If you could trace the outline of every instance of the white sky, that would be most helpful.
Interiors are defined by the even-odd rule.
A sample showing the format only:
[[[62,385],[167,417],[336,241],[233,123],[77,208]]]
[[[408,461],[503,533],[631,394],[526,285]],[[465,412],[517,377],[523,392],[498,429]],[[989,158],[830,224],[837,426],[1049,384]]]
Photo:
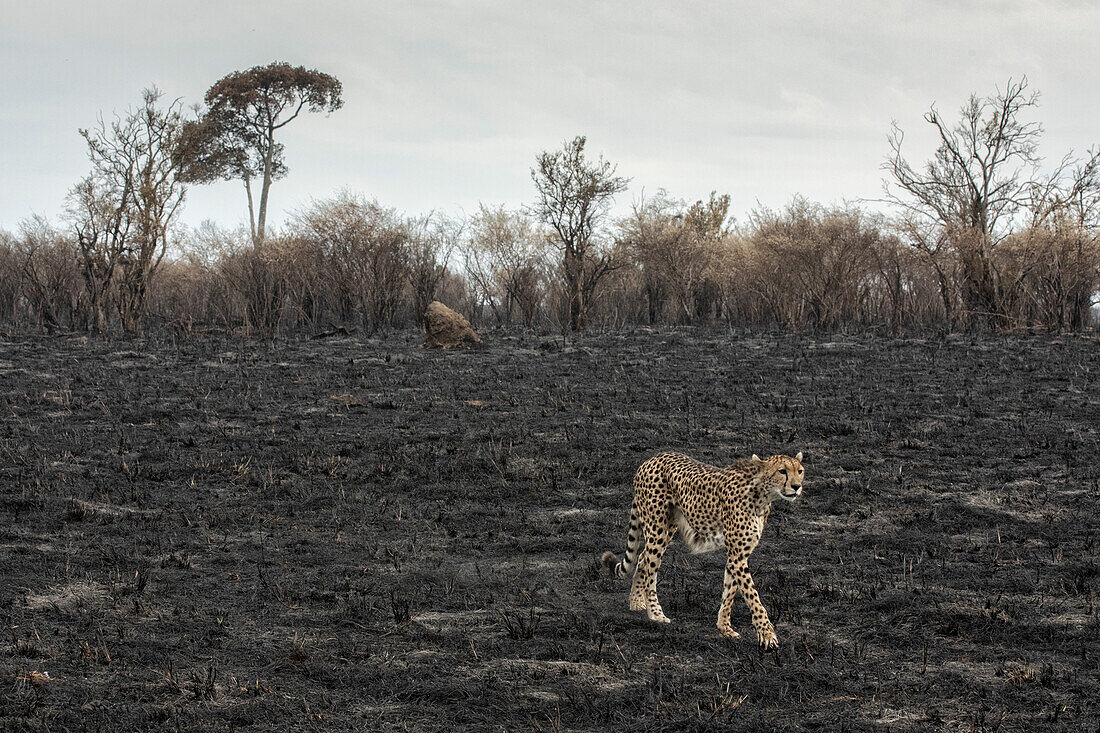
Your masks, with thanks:
[[[290,210],[346,187],[408,212],[473,212],[479,201],[519,206],[534,197],[529,171],[537,154],[581,133],[632,181],[618,208],[661,187],[686,200],[704,197],[712,190],[731,194],[738,218],[756,205],[781,206],[796,193],[827,203],[879,196],[891,119],[903,125],[912,159],[925,160],[933,146],[920,116],[932,102],[953,115],[971,91],[986,94],[1025,73],[1043,99],[1035,117],[1047,128],[1041,151],[1050,159],[1100,143],[1100,2],[1058,2],[742,2],[563,0],[535,2],[511,0],[287,2],[213,2],[0,0],[0,228],[14,229],[30,213],[59,217],[66,192],[90,167],[77,129],[138,103],[142,88],[154,84],[191,104],[226,73],[277,60],[319,69],[343,81],[345,107],[331,116],[307,115],[284,129],[290,175],[272,187],[270,222],[279,223]],[[246,221],[245,198],[239,182],[192,188],[181,219],[192,225],[209,218],[230,226]]]

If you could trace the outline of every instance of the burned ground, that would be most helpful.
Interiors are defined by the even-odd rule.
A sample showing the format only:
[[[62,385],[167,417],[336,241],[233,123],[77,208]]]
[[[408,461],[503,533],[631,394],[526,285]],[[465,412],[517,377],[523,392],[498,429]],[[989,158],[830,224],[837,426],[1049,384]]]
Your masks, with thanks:
[[[467,351],[424,351],[415,336],[264,344],[213,339],[176,345],[55,338],[0,342],[0,609],[8,623],[0,643],[0,728],[7,730],[215,728],[324,729],[719,729],[733,722],[745,730],[838,729],[1093,730],[1100,712],[1100,543],[1096,460],[1100,414],[1096,339],[1065,337],[906,340],[639,331],[591,336],[569,344],[547,337],[490,333],[485,346]],[[804,499],[777,507],[750,566],[783,645],[777,655],[758,650],[740,600],[733,618],[742,640],[723,641],[714,629],[722,578],[720,555],[691,556],[675,541],[661,573],[662,600],[674,624],[658,626],[627,610],[627,585],[597,565],[601,552],[624,546],[632,472],[647,456],[670,447],[719,465],[750,453],[806,452],[807,479]]]

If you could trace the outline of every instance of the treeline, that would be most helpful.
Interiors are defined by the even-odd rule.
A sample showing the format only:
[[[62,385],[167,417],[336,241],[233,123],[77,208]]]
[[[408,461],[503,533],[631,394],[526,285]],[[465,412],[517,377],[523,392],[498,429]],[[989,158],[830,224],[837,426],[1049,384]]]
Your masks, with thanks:
[[[411,218],[362,197],[347,193],[310,205],[258,247],[246,230],[226,230],[209,223],[179,237],[179,255],[159,262],[146,297],[145,323],[180,334],[211,328],[253,335],[315,333],[339,326],[372,330],[416,326],[430,301],[440,299],[467,314],[478,327],[517,324],[552,331],[570,329],[570,296],[555,240],[525,211],[486,206],[465,221],[438,215]],[[588,322],[601,328],[635,324],[718,324],[833,329],[871,326],[895,330],[965,328],[988,322],[966,310],[968,281],[961,250],[936,254],[910,245],[896,224],[854,206],[828,207],[798,199],[782,210],[757,209],[742,226],[730,223],[727,196],[687,204],[661,193],[636,204],[632,214],[615,222],[601,253],[604,271],[589,293]],[[1100,242],[1095,227],[1061,215],[1038,227],[1021,230],[997,246],[993,262],[1003,294],[998,326],[1072,330],[1092,326],[1091,307],[1100,284]],[[0,320],[10,328],[94,330],[102,313],[123,313],[124,280],[118,278],[94,301],[80,264],[79,248],[69,232],[38,218],[25,221],[18,234],[0,233]]]
[[[158,91],[146,92],[143,106],[111,125],[83,131],[94,170],[71,190],[62,222],[30,217],[13,233],[0,231],[0,321],[9,329],[124,331],[165,328],[180,336],[210,329],[260,336],[321,333],[339,327],[374,331],[418,325],[429,302],[439,299],[466,314],[476,326],[523,325],[548,332],[640,324],[711,324],[818,329],[873,328],[894,331],[967,328],[1077,330],[1091,327],[1100,280],[1100,154],[1066,159],[1041,175],[1037,148],[1041,127],[1021,121],[1021,112],[1036,104],[1024,80],[986,98],[972,97],[951,126],[932,108],[925,117],[941,138],[934,159],[916,168],[901,155],[903,133],[895,128],[885,169],[890,218],[858,205],[827,206],[797,198],[780,210],[757,208],[742,222],[733,221],[728,195],[688,203],[662,191],[635,201],[628,216],[612,216],[612,203],[629,184],[606,160],[587,157],[583,136],[538,156],[531,171],[535,194],[530,205],[517,208],[483,205],[472,216],[410,216],[353,192],[313,202],[276,229],[265,224],[269,187],[284,171],[281,146],[273,142],[280,113],[292,120],[302,108],[333,111],[341,105],[339,82],[318,72],[276,64],[230,75],[210,89],[205,116],[185,121],[178,102],[162,108]],[[220,178],[240,178],[249,197],[249,228],[231,231],[211,223],[185,230],[172,223],[188,185]],[[250,114],[265,123],[257,135],[247,124]],[[253,207],[253,180],[259,181],[259,208]],[[281,107],[256,109],[258,99]]]

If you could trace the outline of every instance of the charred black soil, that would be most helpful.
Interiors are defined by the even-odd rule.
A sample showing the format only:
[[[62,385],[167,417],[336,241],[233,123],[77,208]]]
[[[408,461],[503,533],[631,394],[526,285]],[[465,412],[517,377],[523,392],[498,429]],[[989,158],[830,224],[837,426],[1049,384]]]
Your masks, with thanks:
[[[1043,337],[904,340],[641,331],[591,336],[569,344],[547,337],[489,334],[486,346],[466,351],[421,350],[413,336],[263,344],[219,340],[166,344],[51,338],[0,342],[0,610],[7,623],[0,645],[0,728],[5,730],[274,729],[606,729],[1095,730],[1100,713],[1100,526],[1097,469],[1100,391],[1095,338]],[[743,639],[724,642],[715,630],[723,557],[690,555],[675,541],[661,572],[661,596],[672,626],[654,625],[627,609],[627,582],[610,578],[597,560],[606,549],[623,549],[633,470],[660,449],[676,449],[718,465],[752,453],[806,452],[804,498],[777,508],[750,566],[781,640],[779,653],[760,652],[740,600],[733,620]]]

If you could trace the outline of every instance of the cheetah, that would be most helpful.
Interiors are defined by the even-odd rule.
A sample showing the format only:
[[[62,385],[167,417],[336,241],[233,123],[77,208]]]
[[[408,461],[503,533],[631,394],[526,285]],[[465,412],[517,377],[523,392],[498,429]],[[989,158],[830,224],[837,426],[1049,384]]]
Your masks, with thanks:
[[[670,623],[659,602],[656,589],[657,575],[665,550],[678,530],[692,553],[704,553],[726,547],[726,564],[723,595],[716,622],[721,636],[735,640],[740,636],[731,626],[731,613],[738,590],[744,595],[760,645],[770,649],[778,648],[778,640],[773,626],[755,588],[746,562],[758,544],[775,498],[793,501],[801,496],[804,473],[801,451],[795,456],[776,455],[762,459],[755,455],[724,468],[706,465],[680,453],[664,452],[643,462],[633,478],[634,493],[625,556],[621,560],[608,550],[601,560],[618,578],[634,572],[629,599],[629,610],[645,610],[650,621]]]

